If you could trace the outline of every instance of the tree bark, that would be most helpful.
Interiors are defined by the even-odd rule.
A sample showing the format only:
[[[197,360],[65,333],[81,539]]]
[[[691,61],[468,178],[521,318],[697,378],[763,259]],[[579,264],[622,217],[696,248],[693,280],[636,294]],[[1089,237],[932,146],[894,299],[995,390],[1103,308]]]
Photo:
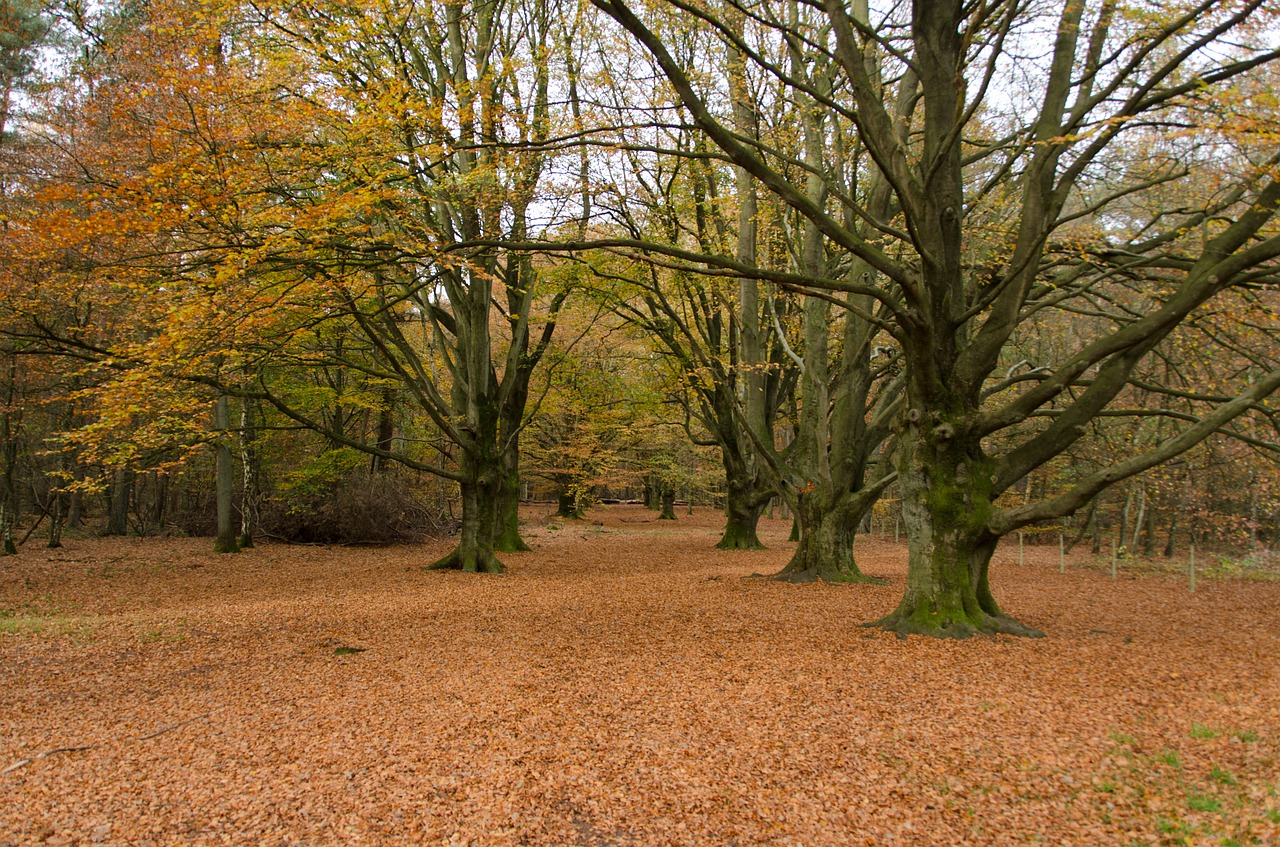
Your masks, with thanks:
[[[663,484],[659,497],[660,503],[660,513],[658,517],[659,520],[677,520],[674,509],[675,497],[674,489]]]
[[[579,503],[579,499],[568,482],[564,482],[558,488],[557,498],[558,508],[554,516],[571,520],[579,520],[585,517]]]
[[[745,463],[735,460],[730,449],[722,448],[723,461],[726,471],[726,526],[721,539],[717,545],[717,549],[766,549],[758,537],[758,523],[763,507],[773,497],[771,492],[762,492],[759,480],[751,474],[751,470]]]
[[[503,477],[501,458],[497,455],[496,436],[491,428],[487,433],[477,433],[460,455],[462,514],[458,545],[452,552],[428,566],[428,570],[452,569],[472,573],[502,573],[505,567],[495,556],[505,516],[505,500],[512,488],[518,493],[518,485],[511,487]]]
[[[125,536],[128,531],[128,514],[130,505],[133,482],[133,473],[124,467],[115,471],[109,490],[108,521],[105,535]]]
[[[241,526],[238,542],[240,549],[248,549],[254,546],[253,538],[258,521],[259,485],[259,457],[256,445],[256,432],[254,424],[254,411],[251,401],[246,398],[242,400],[241,411],[241,423],[238,441],[240,449],[242,469]]]
[[[519,520],[520,481],[518,467],[518,446],[505,451],[501,463],[501,472],[497,484],[498,496],[496,534],[494,542],[494,549],[499,552],[514,552],[527,551],[531,549],[520,535]]]
[[[941,422],[933,429],[912,424],[904,435],[899,481],[903,491],[902,511],[907,530],[909,553],[907,586],[899,606],[892,614],[872,624],[898,633],[957,638],[998,633],[1038,637],[1044,634],[1020,623],[1002,612],[991,593],[988,578],[990,560],[1000,538],[987,530],[987,522],[994,508],[991,499],[992,467],[978,446],[956,443],[950,425]]]
[[[502,573],[505,568],[495,555],[495,542],[499,521],[499,493],[493,480],[478,477],[461,484],[463,514],[457,547],[450,553],[428,566],[428,570],[459,570],[470,573]]]
[[[883,584],[882,580],[864,575],[856,564],[853,548],[857,528],[875,501],[875,496],[843,494],[833,500],[815,490],[800,493],[796,499],[794,532],[797,536],[798,546],[791,560],[774,578],[793,583],[825,582],[830,583],[867,582]]]
[[[240,550],[236,528],[233,518],[233,505],[235,476],[234,459],[228,437],[230,427],[229,420],[228,397],[222,394],[216,402],[214,429],[221,434],[217,442],[215,462],[217,530],[214,546],[215,553],[236,553]]]

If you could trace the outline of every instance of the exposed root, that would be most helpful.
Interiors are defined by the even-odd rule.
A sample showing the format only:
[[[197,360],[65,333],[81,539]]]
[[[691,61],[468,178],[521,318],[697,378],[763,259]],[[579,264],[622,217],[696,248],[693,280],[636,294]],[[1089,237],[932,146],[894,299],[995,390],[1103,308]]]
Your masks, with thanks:
[[[909,614],[899,610],[879,620],[862,625],[867,627],[884,629],[895,633],[904,640],[908,635],[920,635],[937,638],[964,639],[979,635],[992,636],[1001,634],[1032,638],[1042,638],[1045,634],[1006,615],[989,615],[981,612],[977,618],[962,614],[945,614],[932,613],[922,608],[918,608]]]
[[[854,571],[844,571],[832,568],[828,569],[809,568],[793,570],[789,567],[769,577],[773,580],[795,584],[807,584],[817,582],[822,582],[832,584],[860,583],[864,584],[885,585],[889,584],[887,580],[870,576]]]
[[[455,550],[430,565],[424,566],[423,570],[458,570],[470,573],[486,573],[499,574],[504,572],[505,567],[494,555],[471,552],[465,555],[459,550]]]
[[[762,550],[767,549],[754,533],[749,535],[735,534],[731,535],[727,533],[725,535],[716,546],[717,549],[726,550]]]

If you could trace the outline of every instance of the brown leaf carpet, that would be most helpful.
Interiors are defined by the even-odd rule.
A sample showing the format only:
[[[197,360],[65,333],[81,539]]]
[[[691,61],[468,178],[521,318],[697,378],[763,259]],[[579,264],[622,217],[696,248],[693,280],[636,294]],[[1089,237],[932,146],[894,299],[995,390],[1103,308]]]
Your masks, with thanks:
[[[680,845],[1278,845],[1280,835],[1280,582],[1202,578],[1194,595],[1177,575],[1127,572],[1118,580],[1078,556],[1060,576],[1057,545],[1030,547],[1020,568],[1016,541],[1002,545],[992,570],[995,594],[1007,612],[1049,634],[1046,639],[905,640],[857,625],[893,610],[905,577],[905,545],[863,536],[856,550],[863,571],[889,579],[889,586],[795,586],[746,577],[778,570],[790,556],[786,521],[764,521],[765,552],[713,550],[723,518],[709,508],[667,523],[638,507],[598,507],[585,522],[552,522],[544,505],[525,510],[531,552],[504,555],[509,573],[495,577],[421,571],[449,547],[448,541],[385,549],[264,545],[236,556],[215,556],[207,539],[85,540],[49,552],[34,539],[16,557],[0,560],[0,771],[0,845]]]

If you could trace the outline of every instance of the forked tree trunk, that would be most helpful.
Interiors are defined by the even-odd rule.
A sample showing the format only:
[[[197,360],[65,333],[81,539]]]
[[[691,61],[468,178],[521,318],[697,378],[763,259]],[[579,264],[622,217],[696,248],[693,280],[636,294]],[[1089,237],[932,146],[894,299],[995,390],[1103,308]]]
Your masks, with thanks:
[[[875,500],[871,497],[842,496],[833,504],[817,490],[799,493],[796,504],[794,529],[798,529],[798,545],[791,561],[773,578],[794,583],[822,582],[833,583],[864,582],[881,583],[878,579],[864,575],[857,566],[853,551],[856,529]]]
[[[504,567],[495,554],[495,539],[497,534],[499,502],[493,483],[476,482],[461,484],[463,514],[457,548],[427,567],[428,570],[459,570],[471,573],[503,573]]]
[[[988,581],[989,564],[999,539],[986,528],[994,507],[988,494],[991,489],[991,466],[976,445],[966,448],[952,440],[950,427],[943,425],[928,433],[917,426],[910,426],[905,437],[899,480],[903,492],[902,511],[907,530],[909,553],[907,585],[899,607],[890,615],[874,623],[904,636],[915,633],[939,637],[963,638],[978,634],[1003,633],[1036,637],[1044,635],[1004,614],[994,599]]]

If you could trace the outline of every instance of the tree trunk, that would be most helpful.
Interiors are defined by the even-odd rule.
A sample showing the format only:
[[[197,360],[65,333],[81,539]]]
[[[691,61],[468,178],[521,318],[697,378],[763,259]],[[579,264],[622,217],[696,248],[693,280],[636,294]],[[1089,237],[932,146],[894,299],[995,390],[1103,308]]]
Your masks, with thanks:
[[[989,563],[999,539],[986,528],[993,506],[988,493],[992,485],[990,464],[976,445],[967,446],[955,443],[951,426],[943,423],[930,431],[918,425],[908,426],[904,439],[899,481],[903,492],[902,509],[908,537],[909,555],[907,585],[901,602],[895,612],[873,624],[905,636],[914,633],[943,637],[962,638],[981,633],[1032,636],[1043,635],[1002,613],[991,592],[988,580]],[[917,420],[927,419],[917,411]]]
[[[643,498],[645,507],[654,510],[660,510],[661,506],[659,488],[652,476],[646,476],[643,483]]]
[[[71,492],[69,498],[68,513],[66,527],[74,531],[79,531],[82,527],[82,507],[83,499],[82,494],[78,489]]]
[[[504,494],[509,494],[509,490],[518,491],[518,485],[508,486],[503,478],[501,461],[496,449],[495,438],[479,440],[461,453],[460,468],[464,478],[460,482],[462,505],[462,516],[458,544],[455,550],[428,566],[428,570],[452,569],[472,573],[501,573],[505,568],[495,555],[504,517]]]
[[[1180,514],[1180,509],[1174,509],[1170,519],[1166,543],[1163,552],[1164,558],[1173,558],[1176,553],[1176,534],[1179,522]]]
[[[758,487],[745,472],[745,466],[736,474],[727,450],[724,450],[726,471],[726,525],[722,538],[716,546],[720,549],[766,549],[758,537],[758,524],[763,506],[771,497],[762,498]]]
[[[48,544],[48,549],[57,549],[62,547],[62,538],[66,517],[66,510],[65,505],[66,495],[62,493],[54,493],[50,499],[50,530]]]
[[[18,426],[14,420],[15,415],[10,411],[15,401],[16,371],[15,357],[11,355],[8,391],[5,411],[0,414],[0,449],[3,453],[3,465],[0,469],[0,541],[3,555],[17,555],[15,536],[18,518],[17,474],[18,468]]]
[[[505,566],[495,557],[495,542],[499,520],[499,494],[492,480],[475,479],[461,484],[463,514],[458,544],[456,549],[427,567],[428,570],[452,569],[472,573],[502,573]]]
[[[558,487],[557,499],[558,507],[554,516],[571,520],[581,520],[584,515],[579,503],[579,499],[568,481],[564,481]]]
[[[798,530],[798,546],[791,560],[774,578],[787,582],[802,583],[821,581],[830,583],[859,582],[883,583],[882,581],[862,574],[854,559],[853,544],[857,527],[874,502],[874,498],[845,495],[833,504],[817,490],[799,494],[794,510],[795,520],[793,530]]]
[[[217,443],[215,460],[217,533],[214,545],[214,553],[239,553],[239,544],[233,517],[233,506],[235,475],[234,460],[228,439],[229,423],[228,398],[224,394],[216,401],[214,429],[221,434]]]
[[[658,517],[659,520],[677,520],[674,509],[675,499],[675,493],[673,488],[667,486],[663,486],[660,493],[660,513]]]
[[[515,553],[519,551],[531,549],[520,536],[520,476],[514,466],[503,467],[503,472],[498,481],[498,500],[497,533],[494,538],[493,549],[503,553]]]
[[[1154,556],[1156,543],[1157,521],[1157,511],[1155,496],[1148,497],[1148,502],[1145,519],[1145,532],[1143,544],[1143,555],[1149,558]]]
[[[109,502],[108,521],[105,535],[125,536],[128,531],[128,519],[133,481],[133,475],[130,470],[122,468],[115,471],[109,492]]]
[[[250,400],[244,399],[241,406],[241,423],[238,441],[240,449],[242,470],[241,525],[238,542],[241,549],[248,549],[254,546],[253,536],[257,527],[259,494],[258,486],[259,472],[259,459],[256,443],[253,408]]]

